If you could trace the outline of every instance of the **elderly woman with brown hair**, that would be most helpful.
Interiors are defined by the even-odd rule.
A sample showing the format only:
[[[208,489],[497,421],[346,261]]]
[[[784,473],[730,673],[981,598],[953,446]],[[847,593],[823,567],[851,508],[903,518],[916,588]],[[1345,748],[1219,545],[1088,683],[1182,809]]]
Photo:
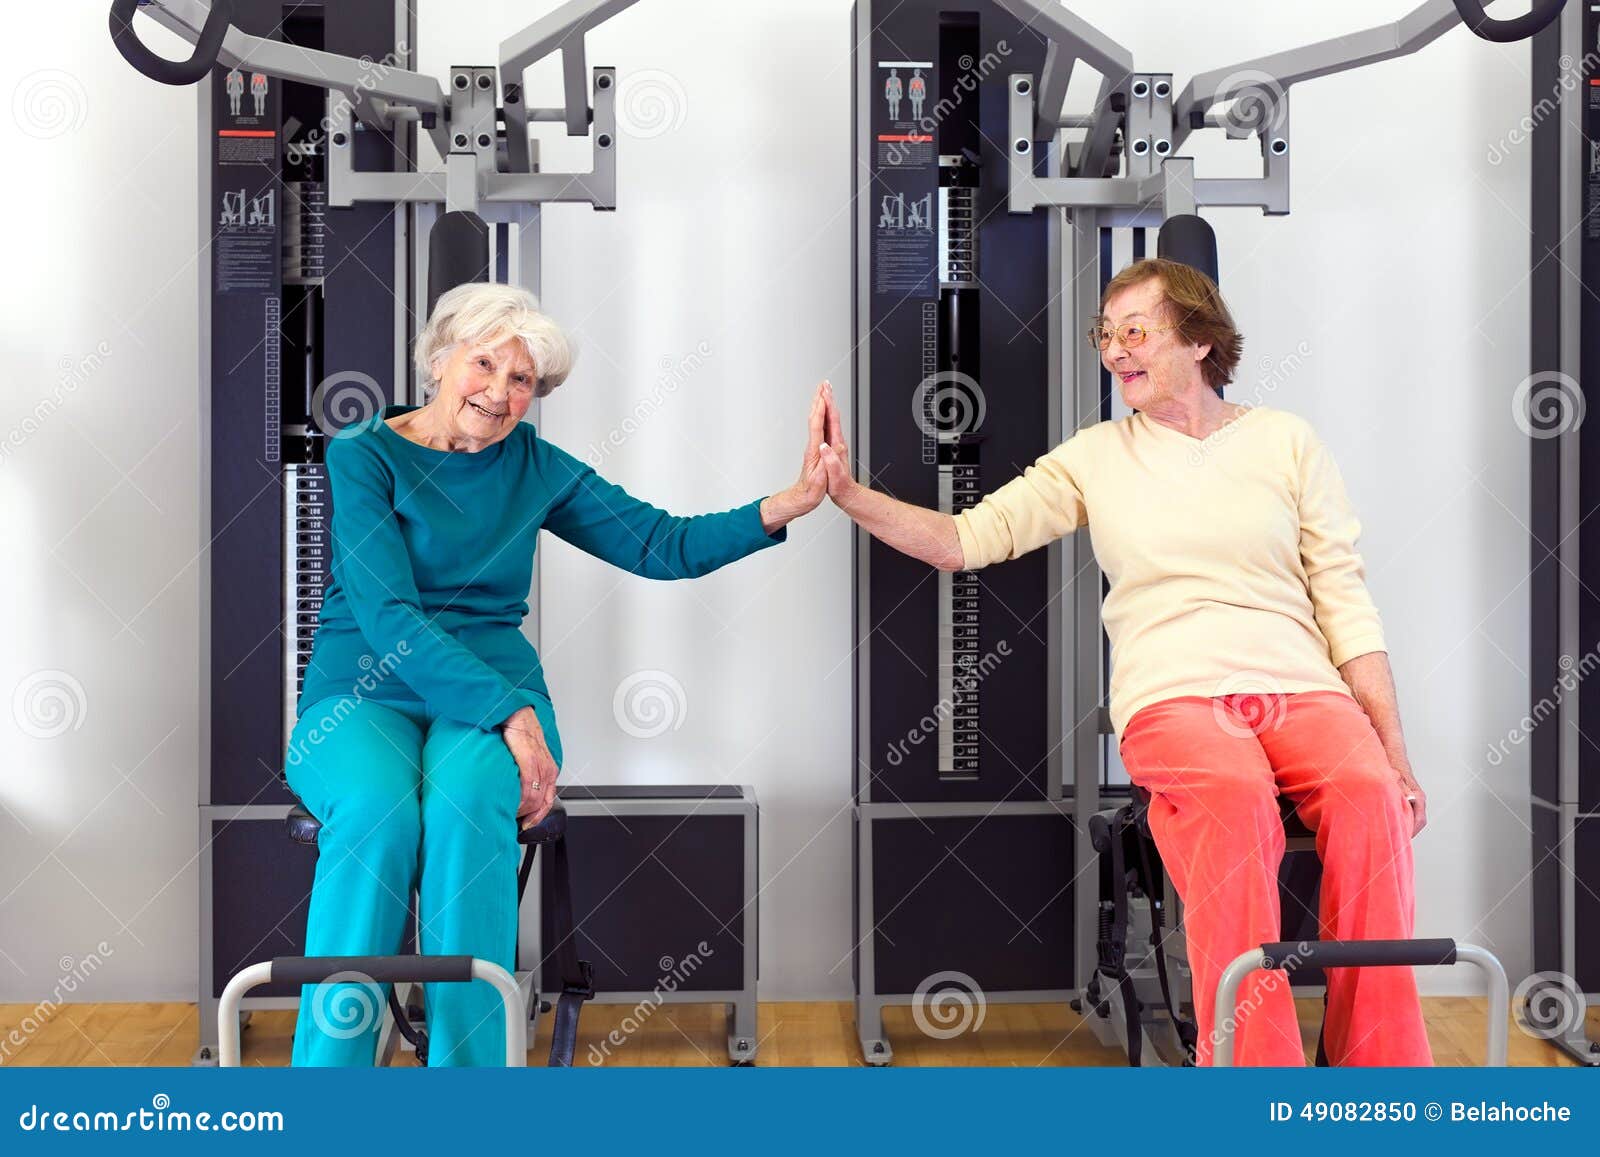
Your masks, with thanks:
[[[523,422],[532,401],[561,385],[573,360],[566,338],[528,292],[501,284],[468,284],[441,295],[415,348],[418,377],[435,391],[425,406],[391,406],[332,436],[325,458],[332,494],[332,568],[287,757],[288,782],[322,826],[305,950],[310,956],[383,955],[400,951],[413,887],[418,893],[419,952],[478,956],[511,969],[516,937],[517,824],[536,824],[553,806],[562,748],[539,656],[522,632],[538,535],[542,529],[623,570],[653,579],[697,578],[786,538],[786,523],[818,506],[827,488],[819,457],[824,411],[820,388],[812,403],[809,442],[797,482],[724,513],[678,517],[638,500]],[[343,983],[304,988],[293,1056],[295,1065],[371,1065],[382,998],[371,984]],[[503,1065],[505,1032],[497,994],[486,985],[426,985],[431,1066]]]
[[[1089,335],[1133,415],[1083,428],[974,507],[954,516],[905,504],[852,481],[838,413],[828,395],[828,443],[821,448],[832,498],[854,521],[893,548],[945,570],[972,570],[1017,557],[1085,526],[1109,583],[1102,616],[1112,647],[1110,711],[1128,776],[1150,792],[1151,829],[1185,907],[1185,924],[1200,1037],[1197,1062],[1210,1062],[1219,974],[1237,954],[1281,936],[1277,873],[1285,847],[1278,795],[1293,799],[1322,859],[1321,936],[1338,940],[1410,938],[1414,913],[1412,839],[1425,823],[1425,798],[1407,758],[1379,616],[1366,589],[1356,521],[1332,456],[1306,421],[1285,411],[1225,403],[1220,394],[1239,364],[1243,342],[1215,283],[1188,266],[1155,258],[1132,264],[1109,283]],[[1408,968],[1329,969],[1324,1043],[1334,1064],[1431,1065],[1414,975]],[[1304,1055],[1286,976],[1257,973],[1259,992],[1241,1003],[1235,1048],[1238,1064],[1300,1065]]]

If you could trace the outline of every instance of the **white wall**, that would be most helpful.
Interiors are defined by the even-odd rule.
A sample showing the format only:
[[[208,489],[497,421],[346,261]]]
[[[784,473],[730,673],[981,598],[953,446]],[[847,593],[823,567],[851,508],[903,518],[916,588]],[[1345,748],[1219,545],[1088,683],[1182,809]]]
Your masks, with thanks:
[[[0,496],[11,561],[0,580],[13,622],[0,658],[0,688],[16,701],[0,735],[0,1001],[40,999],[104,940],[113,954],[73,999],[192,999],[196,982],[197,555],[205,546],[198,505],[195,95],[137,77],[110,48],[102,4],[29,9],[23,34],[0,39],[0,76],[13,113],[0,119],[9,178],[0,189],[11,275],[0,280],[0,327],[11,383],[0,400]],[[1499,951],[1514,979],[1528,971],[1526,747],[1492,770],[1484,751],[1527,710],[1527,444],[1511,419],[1509,395],[1526,374],[1527,146],[1497,166],[1488,155],[1527,107],[1527,48],[1481,44],[1459,29],[1420,56],[1308,85],[1294,96],[1294,216],[1215,211],[1227,291],[1247,337],[1249,371],[1309,350],[1263,399],[1308,416],[1334,448],[1363,521],[1371,585],[1385,618],[1413,762],[1432,799],[1433,823],[1417,844],[1418,934],[1472,938]],[[619,426],[670,367],[702,347],[708,352],[600,468],[635,493],[678,512],[727,508],[786,485],[796,470],[810,388],[824,375],[849,394],[850,11],[842,0],[643,2],[591,37],[590,62],[616,64],[636,118],[620,142],[618,212],[559,206],[546,211],[545,304],[583,343],[578,372],[544,407],[543,433],[581,456]],[[652,584],[620,575],[547,538],[544,643],[573,782],[752,782],[762,802],[762,996],[775,1000],[849,994],[850,581],[847,525],[827,506],[792,530],[790,542],[694,584]],[[1326,10],[1233,0],[1196,19],[1189,5],[1074,1],[1073,8],[1137,51],[1140,66],[1190,73],[1395,17],[1392,4],[1370,0]],[[421,67],[491,61],[499,38],[554,4],[481,3],[471,24],[438,0],[420,4]],[[677,727],[649,740],[625,734],[612,713],[615,690],[639,671],[665,671],[682,689]],[[1468,977],[1443,972],[1425,979],[1430,991],[1458,991]],[[582,161],[549,137],[548,165]],[[1233,162],[1207,149],[1202,176]]]

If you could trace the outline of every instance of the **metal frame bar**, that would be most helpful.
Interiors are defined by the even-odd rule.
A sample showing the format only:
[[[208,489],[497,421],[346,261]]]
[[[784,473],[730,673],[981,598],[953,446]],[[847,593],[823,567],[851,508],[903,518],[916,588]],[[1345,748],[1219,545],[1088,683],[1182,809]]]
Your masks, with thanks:
[[[1234,138],[1256,133],[1262,137],[1263,176],[1245,179],[1188,179],[1183,209],[1172,209],[1166,196],[1177,188],[1161,180],[1164,158],[1129,154],[1128,177],[1105,177],[1117,129],[1134,119],[1131,88],[1137,78],[1153,79],[1162,74],[1135,74],[1132,56],[1052,0],[996,0],[1002,7],[1048,35],[1050,43],[1042,76],[1011,75],[1009,131],[1010,212],[1027,213],[1040,206],[1115,208],[1153,214],[1152,225],[1174,212],[1191,212],[1201,206],[1259,207],[1270,216],[1289,212],[1289,91],[1294,84],[1417,52],[1463,21],[1452,0],[1429,0],[1395,22],[1245,61],[1196,75],[1171,106],[1170,148],[1174,154],[1197,128],[1222,127]],[[1036,178],[1033,171],[1034,142],[1053,141],[1066,123],[1089,129],[1075,162],[1063,166],[1064,175]],[[1091,116],[1066,118],[1061,112],[1072,67],[1081,59],[1101,71],[1103,78]],[[1251,92],[1272,103],[1271,129],[1216,120],[1208,115],[1215,105],[1237,98],[1246,78]],[[1123,97],[1123,112],[1111,109],[1112,95]],[[1141,220],[1138,215],[1117,221],[1121,225]],[[1166,107],[1145,112],[1165,115]],[[1069,59],[1064,77],[1060,61]],[[1136,135],[1125,127],[1127,142]]]
[[[593,69],[594,106],[591,110],[585,80],[584,34],[638,0],[571,0],[501,44],[501,86],[514,85],[515,101],[505,101],[507,170],[498,170],[492,71],[453,68],[452,76],[465,71],[474,78],[464,94],[448,95],[437,79],[398,67],[376,68],[351,58],[257,37],[230,26],[218,51],[217,64],[247,68],[281,79],[329,90],[328,204],[337,208],[365,201],[401,204],[419,201],[447,201],[451,208],[478,210],[480,202],[587,201],[599,209],[615,208],[615,69]],[[358,124],[393,133],[410,121],[432,120],[427,129],[447,168],[433,173],[362,172],[353,168],[351,144]],[[581,136],[593,129],[594,159],[590,173],[534,173],[537,150],[527,136],[529,122],[563,119],[570,135]],[[529,110],[522,98],[525,69],[557,49],[563,53],[566,108]],[[152,0],[139,10],[193,45],[211,10],[197,0]],[[470,181],[450,159],[463,153],[474,155]],[[489,72],[492,87],[487,93],[475,85],[479,72]],[[478,143],[487,128],[488,144]]]
[[[1176,102],[1176,117],[1179,128],[1174,147],[1180,147],[1191,131],[1198,127],[1213,105],[1230,97],[1219,86],[1241,75],[1267,76],[1286,94],[1294,84],[1414,53],[1463,22],[1452,0],[1429,0],[1396,22],[1329,39],[1202,73],[1192,79]]]
[[[519,93],[526,91],[523,82],[525,70],[554,51],[562,52],[565,107],[560,112],[570,136],[583,136],[588,130],[589,114],[588,95],[585,83],[585,36],[589,30],[632,5],[637,0],[573,0],[500,43],[500,74],[503,85],[516,85]],[[505,100],[506,135],[510,170],[532,172],[527,146],[529,115],[525,100]]]
[[[444,150],[447,169],[424,173],[356,170],[351,149],[354,128],[349,107],[330,107],[332,128],[328,153],[328,205],[343,208],[359,202],[450,204],[452,208],[465,206],[490,219],[488,206],[562,202],[588,202],[601,211],[616,208],[616,73],[614,67],[595,68],[594,149],[592,169],[586,173],[503,172],[483,164],[475,130],[469,132],[469,143],[460,150]],[[468,163],[461,178],[471,184],[452,189],[449,165],[451,156],[463,157]],[[536,142],[530,142],[530,164],[537,163]],[[493,143],[487,149],[492,161]],[[452,124],[450,138],[458,130]]]
[[[1098,30],[1092,24],[1051,0],[997,0],[998,5],[1023,21],[1025,27],[1042,29],[1050,41],[1040,87],[1047,98],[1040,106],[1034,125],[1034,136],[1043,141],[1054,137],[1061,121],[1062,109],[1072,73],[1080,61],[1095,69],[1103,78],[1096,109],[1103,109],[1109,93],[1121,90],[1135,69],[1132,52]],[[1090,134],[1096,145],[1085,150],[1086,159],[1095,157],[1103,147],[1109,148],[1109,136],[1115,125],[1114,117],[1098,121]],[[1101,128],[1109,120],[1110,128]]]
[[[1069,394],[1073,324],[1066,312],[1077,305],[1061,293],[1051,293],[1046,312],[1046,420],[1049,441],[1058,444],[1077,429]],[[1070,741],[1064,727],[1071,714],[1072,671],[1066,649],[1057,647],[1046,669],[1046,736],[1055,738],[1047,753],[1047,799],[1064,800]],[[1072,270],[1071,223],[1065,210],[1051,209],[1047,219],[1047,286],[1064,286]],[[1046,579],[1048,591],[1063,591],[1071,579],[1069,545],[1057,540],[1046,547]],[[1046,640],[1064,640],[1068,614],[1061,598],[1051,598],[1046,609]],[[1059,142],[1051,141],[1046,148],[1050,172],[1059,167]]]
[[[1009,75],[1009,212],[1028,213],[1039,207],[1119,209],[1132,213],[1111,223],[1121,225],[1158,225],[1172,212],[1191,212],[1200,206],[1258,207],[1271,216],[1289,212],[1288,115],[1286,106],[1275,120],[1274,140],[1282,144],[1263,144],[1263,176],[1255,178],[1195,178],[1192,158],[1170,156],[1146,175],[1124,177],[1036,176],[1032,167],[1036,143],[1026,129],[1036,116],[1033,77],[1021,73]]]
[[[1087,529],[1079,529],[1064,546],[1072,575],[1072,612],[1061,641],[1067,656],[1071,707],[1068,737],[1072,752],[1075,880],[1098,881],[1098,856],[1087,831],[1090,818],[1100,810],[1102,693],[1101,686],[1102,629],[1100,620],[1102,575]],[[1072,277],[1070,283],[1074,319],[1086,319],[1098,311],[1100,211],[1084,208],[1070,213]],[[1100,421],[1100,360],[1084,341],[1073,343],[1075,359],[1070,383],[1063,381],[1062,394],[1072,431]],[[1099,889],[1097,885],[1078,887],[1074,900],[1074,981],[1081,994],[1097,964],[1095,939],[1098,927]]]
[[[393,131],[398,122],[424,113],[443,114],[447,102],[437,79],[396,67],[376,71],[349,57],[260,38],[230,26],[217,56],[217,65],[248,68],[283,80],[298,82],[341,93],[362,120],[375,127]],[[197,0],[152,0],[138,10],[193,45],[211,9]],[[435,128],[435,140],[442,154],[445,150],[441,128]]]

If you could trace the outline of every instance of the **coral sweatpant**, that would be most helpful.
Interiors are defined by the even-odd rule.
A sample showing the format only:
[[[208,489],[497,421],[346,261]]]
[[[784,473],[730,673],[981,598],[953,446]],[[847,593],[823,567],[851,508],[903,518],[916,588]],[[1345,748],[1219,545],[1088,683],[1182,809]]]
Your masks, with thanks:
[[[1145,706],[1129,721],[1119,751],[1131,780],[1151,793],[1149,821],[1158,849],[1181,899],[1199,1033],[1197,1064],[1209,1065],[1214,1042],[1216,985],[1225,966],[1244,950],[1282,938],[1278,873],[1285,846],[1278,794],[1292,798],[1321,858],[1320,937],[1338,940],[1411,938],[1414,906],[1411,809],[1372,724],[1356,699],[1337,691],[1315,692],[1180,697]],[[1327,969],[1327,1004],[1323,1032],[1329,1062],[1338,1065],[1427,1066],[1432,1062],[1412,968]],[[1286,972],[1254,972],[1240,987],[1234,1057],[1238,1065],[1292,1066],[1306,1063]]]

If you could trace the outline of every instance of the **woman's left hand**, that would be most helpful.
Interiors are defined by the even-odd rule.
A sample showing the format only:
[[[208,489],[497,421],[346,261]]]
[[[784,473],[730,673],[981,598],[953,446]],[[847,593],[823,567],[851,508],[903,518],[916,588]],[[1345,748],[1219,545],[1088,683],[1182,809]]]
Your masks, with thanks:
[[[1425,792],[1408,768],[1395,768],[1398,775],[1403,795],[1408,798],[1413,818],[1413,838],[1420,832],[1427,824],[1427,801]]]
[[[522,790],[517,814],[520,827],[524,830],[541,822],[554,806],[558,768],[548,748],[542,729],[532,708],[524,707],[502,726],[502,737],[517,764]]]
[[[824,390],[827,383],[821,383],[814,396],[808,423],[808,440],[798,480],[788,488],[763,500],[760,511],[764,531],[770,534],[794,519],[814,510],[826,496],[828,479],[821,459],[820,448],[824,434],[825,405]]]

